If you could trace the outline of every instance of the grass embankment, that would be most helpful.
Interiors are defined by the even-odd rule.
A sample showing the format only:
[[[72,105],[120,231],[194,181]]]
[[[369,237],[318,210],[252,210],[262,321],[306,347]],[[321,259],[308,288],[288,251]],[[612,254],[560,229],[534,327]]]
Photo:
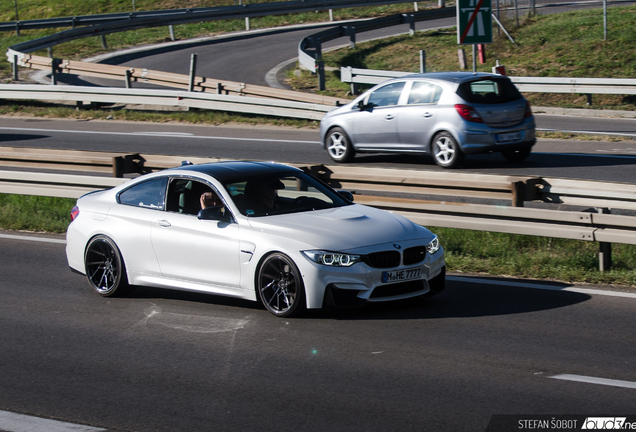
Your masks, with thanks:
[[[579,283],[591,283],[614,284],[632,286],[636,285],[636,246],[614,245],[613,252],[613,270],[606,272],[598,272],[598,243],[578,241],[443,228],[430,228],[438,235],[446,253],[447,264],[450,271],[457,271],[540,279],[549,279]],[[0,227],[6,229],[63,233],[68,225],[70,211],[76,201],[71,199],[9,195],[0,195]]]
[[[519,47],[514,46],[503,33],[497,36],[497,29],[493,29],[494,41],[486,46],[487,58],[485,65],[477,63],[477,71],[491,72],[496,60],[506,66],[507,74],[513,76],[611,78],[633,78],[636,73],[636,6],[614,7],[608,9],[609,41],[603,41],[603,18],[601,9],[587,9],[569,13],[545,15],[520,18],[520,26],[516,27],[514,20],[504,18],[504,24]],[[347,95],[350,89],[348,84],[340,82],[339,67],[344,66],[372,69],[419,72],[419,50],[425,50],[427,72],[459,70],[457,36],[454,28],[438,31],[418,32],[413,36],[400,36],[357,44],[355,49],[346,48],[335,51],[323,53],[326,66],[338,69],[326,73],[327,95],[342,96]],[[634,110],[636,106],[636,97],[617,95],[594,95],[591,106],[587,105],[586,95],[533,94],[528,92],[527,97],[533,106],[551,106],[579,108]],[[306,72],[290,74],[289,82],[296,88],[308,91],[317,91],[317,80]],[[472,51],[470,46],[465,46],[468,68],[472,71]]]

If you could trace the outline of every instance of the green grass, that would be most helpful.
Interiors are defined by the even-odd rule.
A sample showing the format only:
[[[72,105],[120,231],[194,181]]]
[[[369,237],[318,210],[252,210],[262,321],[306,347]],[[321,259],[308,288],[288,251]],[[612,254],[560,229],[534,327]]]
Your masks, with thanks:
[[[514,76],[624,78],[633,78],[636,74],[636,6],[608,8],[609,41],[603,41],[603,22],[601,9],[589,9],[568,13],[522,18],[518,29],[512,20],[504,18],[504,24],[518,45],[514,46],[503,33],[497,37],[497,30],[493,29],[494,41],[486,46],[487,60],[485,64],[477,64],[477,71],[490,72],[496,60],[506,66],[507,74]],[[323,54],[326,66],[337,69],[326,73],[327,90],[325,94],[342,97],[350,91],[349,85],[340,82],[339,68],[343,66],[351,66],[357,68],[419,72],[419,50],[426,51],[427,72],[459,70],[457,38],[455,28],[441,31],[418,32],[413,36],[400,36],[357,44],[355,49],[346,48]],[[593,95],[593,106],[587,106],[586,95],[530,94],[525,95],[534,106],[555,106],[577,108],[606,108],[628,110],[636,110],[636,97],[617,95]],[[289,74],[289,81],[294,87],[307,91],[317,91],[317,80],[307,72]],[[468,68],[472,71],[472,50],[470,46],[465,46]]]
[[[539,279],[550,279],[576,283],[596,283],[632,286],[636,285],[636,246],[615,244],[613,248],[613,267],[611,271],[603,272],[598,271],[598,243],[549,238],[432,227],[432,231],[439,235],[440,241],[446,252],[446,258],[449,271],[472,273],[481,273]],[[75,203],[75,199],[0,194],[0,229],[61,233],[65,232],[70,220],[69,213]]]
[[[8,194],[0,194],[0,228],[10,230],[18,230],[61,233],[65,232],[70,221],[70,211],[75,204],[75,200],[71,199],[51,197],[27,196]]]

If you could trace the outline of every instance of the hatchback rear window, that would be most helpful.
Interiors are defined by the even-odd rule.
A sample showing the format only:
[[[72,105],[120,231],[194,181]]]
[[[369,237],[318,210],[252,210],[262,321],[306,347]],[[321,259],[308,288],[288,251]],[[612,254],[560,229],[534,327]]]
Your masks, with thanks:
[[[521,99],[522,96],[512,82],[506,79],[484,79],[461,84],[457,90],[457,94],[469,103],[486,104],[494,104],[512,102]]]

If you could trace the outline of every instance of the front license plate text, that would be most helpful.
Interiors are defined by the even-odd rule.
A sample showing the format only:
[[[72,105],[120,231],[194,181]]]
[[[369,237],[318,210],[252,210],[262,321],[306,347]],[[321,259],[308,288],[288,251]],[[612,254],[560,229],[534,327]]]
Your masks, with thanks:
[[[421,275],[421,266],[416,268],[412,268],[400,270],[392,271],[386,271],[382,273],[382,283],[392,282],[396,282],[410,280],[419,278]]]

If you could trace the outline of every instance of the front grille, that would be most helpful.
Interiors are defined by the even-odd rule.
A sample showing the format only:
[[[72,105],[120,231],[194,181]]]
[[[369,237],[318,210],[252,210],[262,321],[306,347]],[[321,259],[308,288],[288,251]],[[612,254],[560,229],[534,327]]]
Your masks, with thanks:
[[[426,252],[426,246],[418,246],[410,248],[404,250],[403,259],[403,265],[407,266],[419,263],[425,260]]]
[[[401,295],[416,292],[424,289],[424,282],[421,280],[414,280],[410,281],[387,285],[382,285],[375,288],[371,294],[370,298],[376,298],[389,297]]]
[[[370,267],[377,268],[389,268],[396,267],[400,265],[400,253],[397,251],[384,251],[382,252],[377,252],[366,255],[365,261]]]

